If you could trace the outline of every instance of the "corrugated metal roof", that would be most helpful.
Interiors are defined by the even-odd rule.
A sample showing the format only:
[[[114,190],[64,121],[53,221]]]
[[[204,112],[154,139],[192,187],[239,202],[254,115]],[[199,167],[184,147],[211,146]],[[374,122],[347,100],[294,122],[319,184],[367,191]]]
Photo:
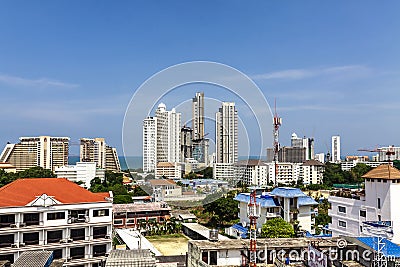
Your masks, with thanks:
[[[49,251],[25,251],[27,252],[23,252],[13,265],[13,267],[46,267],[50,265],[53,258],[52,256],[53,252]]]
[[[386,257],[391,256],[393,256],[397,258],[400,258],[400,246],[396,244],[395,244],[390,241],[386,239],[382,239],[382,241],[385,245],[383,250],[382,252]],[[358,237],[357,239],[366,245],[374,250],[377,250],[378,246],[378,238],[376,237]]]
[[[317,205],[319,204],[311,197],[309,196],[302,196],[304,197],[299,197],[298,200],[298,205],[300,206]]]
[[[279,187],[272,190],[271,195],[280,196],[278,197],[292,198],[305,196],[305,195],[301,190],[297,188],[285,187]]]
[[[256,198],[257,203],[260,204],[261,207],[277,207],[279,206],[272,196],[268,195],[262,195],[261,197],[259,194]],[[234,199],[240,202],[242,202],[249,203],[250,199],[250,197],[249,193],[240,193],[242,194],[238,194]]]

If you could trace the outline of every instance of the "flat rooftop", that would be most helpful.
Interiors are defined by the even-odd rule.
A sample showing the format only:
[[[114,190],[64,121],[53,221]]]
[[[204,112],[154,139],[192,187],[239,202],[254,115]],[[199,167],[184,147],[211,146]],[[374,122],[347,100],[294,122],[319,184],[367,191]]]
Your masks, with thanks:
[[[338,237],[332,238],[273,238],[257,239],[257,247],[262,248],[266,246],[270,249],[277,248],[281,249],[286,248],[299,248],[306,247],[312,242],[317,242],[320,247],[336,247],[337,243]],[[189,243],[196,246],[201,249],[209,250],[218,250],[229,249],[233,250],[237,249],[241,249],[244,247],[249,247],[249,239],[243,240],[231,239],[225,240],[225,239],[214,242],[206,240],[190,240]],[[349,245],[356,245],[351,243]]]

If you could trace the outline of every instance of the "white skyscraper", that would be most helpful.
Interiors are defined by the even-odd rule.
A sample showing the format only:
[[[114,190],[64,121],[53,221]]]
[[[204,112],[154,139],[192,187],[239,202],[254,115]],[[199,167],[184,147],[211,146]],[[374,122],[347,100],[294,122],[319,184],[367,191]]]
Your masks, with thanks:
[[[143,120],[143,172],[151,172],[155,171],[156,167],[157,151],[157,117],[148,117]]]
[[[238,121],[237,112],[234,102],[223,102],[222,106],[216,114],[216,163],[228,163],[232,164],[238,161]]]
[[[156,155],[156,162],[180,162],[180,141],[181,119],[181,113],[177,113],[174,108],[170,111],[166,111],[166,104],[160,103],[156,111],[157,125],[157,137],[156,144],[157,148]]]
[[[340,157],[341,153],[340,146],[340,136],[332,136],[332,162],[337,163],[341,161]]]

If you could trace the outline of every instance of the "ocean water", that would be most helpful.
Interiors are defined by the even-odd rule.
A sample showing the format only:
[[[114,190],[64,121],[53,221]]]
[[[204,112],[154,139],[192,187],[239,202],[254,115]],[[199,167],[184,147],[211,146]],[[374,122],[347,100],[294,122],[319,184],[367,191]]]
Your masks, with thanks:
[[[142,168],[143,160],[141,156],[131,156],[127,157],[119,156],[120,166],[121,164],[121,169],[124,170],[128,169],[128,165],[130,169],[133,169]],[[74,165],[80,160],[79,156],[70,156],[68,162],[70,165]]]

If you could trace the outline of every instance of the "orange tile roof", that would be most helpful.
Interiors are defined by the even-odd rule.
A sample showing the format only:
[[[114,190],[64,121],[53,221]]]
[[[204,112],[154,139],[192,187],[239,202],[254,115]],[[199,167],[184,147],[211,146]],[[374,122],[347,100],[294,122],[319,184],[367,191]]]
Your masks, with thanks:
[[[383,179],[400,179],[400,171],[396,168],[388,164],[382,164],[377,167],[373,169],[364,175],[363,178]]]
[[[108,193],[95,194],[64,178],[28,178],[24,179],[19,179],[11,183],[0,188],[0,207],[14,207],[25,206],[43,194],[47,194],[49,196],[54,197],[54,199],[64,204],[85,203],[102,202],[106,202],[105,197]]]

